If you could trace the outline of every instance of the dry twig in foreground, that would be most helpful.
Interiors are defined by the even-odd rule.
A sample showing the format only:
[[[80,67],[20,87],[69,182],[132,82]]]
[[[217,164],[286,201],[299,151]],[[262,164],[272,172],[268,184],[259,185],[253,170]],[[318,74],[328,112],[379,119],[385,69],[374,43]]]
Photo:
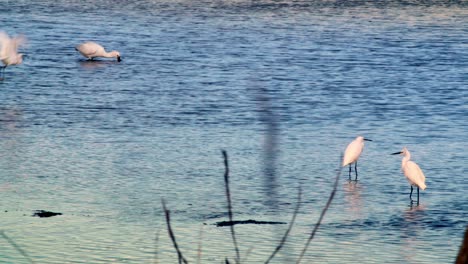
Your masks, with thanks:
[[[230,193],[229,184],[229,175],[228,156],[226,150],[222,150],[222,152],[224,159],[225,170],[224,177],[226,192],[228,207],[228,211],[229,221],[231,222],[233,221],[232,206]],[[239,263],[240,259],[240,255],[235,234],[234,227],[234,225],[231,225],[231,233],[236,253],[236,260],[235,258],[236,263]]]
[[[335,180],[334,186],[329,198],[325,206],[322,211],[320,216],[312,232],[309,237],[303,250],[300,255],[299,259],[297,260],[297,264],[299,264],[301,261],[308,247],[320,225],[322,220],[324,217],[333,199],[336,192],[338,183],[341,174],[342,168],[341,163],[340,161],[340,165],[337,171],[337,174]],[[343,159],[343,155],[341,155],[339,160],[341,161]]]
[[[297,215],[300,207],[302,190],[301,191],[301,187],[299,187],[298,193],[297,204],[293,214],[293,216],[289,226],[284,235],[280,243],[275,249],[274,251],[265,263],[269,263],[273,258],[281,249],[286,241],[289,234],[295,221]]]
[[[177,252],[178,256],[178,260],[179,264],[183,262],[184,263],[188,263],[188,261],[183,257],[182,253],[179,248],[177,243],[173,232],[170,223],[170,212],[166,207],[164,199],[162,199],[162,203],[166,218],[167,227],[169,235]]]
[[[458,264],[467,264],[468,262],[468,225],[467,228],[465,232],[464,238],[460,247],[460,249],[455,263]]]
[[[203,224],[200,229],[199,235],[199,239],[197,256],[197,264],[200,264],[201,262],[202,248],[203,232]]]
[[[3,232],[5,231],[0,231],[0,235],[4,238],[25,258],[31,263],[35,263],[24,250],[20,247],[9,237]]]
[[[155,241],[155,247],[154,260],[154,264],[159,264],[158,249],[159,251],[159,240],[160,230],[158,230],[156,234]]]

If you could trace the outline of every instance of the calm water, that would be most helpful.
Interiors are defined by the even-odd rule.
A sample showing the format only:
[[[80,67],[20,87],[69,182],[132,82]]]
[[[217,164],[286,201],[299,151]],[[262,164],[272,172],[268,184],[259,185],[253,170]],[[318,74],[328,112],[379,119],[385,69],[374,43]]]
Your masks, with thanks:
[[[276,259],[276,263],[289,263],[297,258],[331,191],[340,153],[357,134],[375,140],[367,144],[359,163],[359,183],[349,183],[344,169],[334,201],[306,255],[305,263],[451,263],[456,256],[463,232],[468,223],[467,137],[468,91],[468,5],[466,1],[451,1],[449,6],[433,1],[379,1],[379,5],[358,1],[185,1],[24,1],[0,0],[0,29],[14,35],[21,33],[28,37],[28,45],[21,50],[29,56],[21,66],[7,68],[5,81],[0,84],[0,228],[37,263],[177,263],[177,257],[167,234],[160,198],[165,199],[172,213],[172,225],[184,255],[192,262],[197,261],[197,250],[201,245],[202,263],[220,263],[234,255],[229,229],[214,227],[213,223],[227,219],[223,177],[224,170],[221,148],[229,152],[234,218],[290,222],[299,184],[303,190],[301,209],[289,240]],[[263,226],[236,226],[243,263],[262,263],[274,249],[287,225]],[[409,185],[400,171],[401,157],[388,155],[407,146],[426,174],[428,187],[421,195],[421,205],[410,207]],[[121,52],[123,61],[86,62],[73,48],[84,40],[95,40]],[[29,263],[9,242],[0,238],[0,262]],[[271,159],[265,158],[268,125],[265,116],[265,106],[273,114],[275,153]],[[274,192],[265,185],[265,159],[275,169],[277,188]],[[62,212],[63,216],[48,218],[30,217],[35,209]]]

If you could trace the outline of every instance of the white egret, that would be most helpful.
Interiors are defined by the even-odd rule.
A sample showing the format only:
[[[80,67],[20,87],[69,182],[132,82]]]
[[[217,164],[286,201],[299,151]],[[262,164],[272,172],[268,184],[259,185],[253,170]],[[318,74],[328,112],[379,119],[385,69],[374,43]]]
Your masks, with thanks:
[[[4,32],[0,32],[0,59],[4,65],[2,68],[2,73],[0,76],[0,80],[4,80],[5,71],[6,67],[12,65],[18,65],[22,63],[23,59],[23,54],[18,53],[18,47],[22,45],[26,42],[26,38],[22,35],[15,37],[11,38]]]
[[[354,163],[355,167],[355,180],[357,181],[358,174],[357,171],[357,161],[359,158],[363,150],[364,146],[364,141],[373,141],[360,136],[359,136],[349,144],[346,149],[344,155],[342,165],[343,167],[347,165],[349,165],[349,178],[351,181],[351,164]]]
[[[104,48],[100,45],[94,42],[86,42],[76,46],[75,49],[82,54],[82,55],[90,60],[92,60],[97,57],[102,57],[111,58],[116,57],[118,62],[122,61],[121,60],[120,53],[117,51],[106,52]]]
[[[417,186],[417,196],[418,194],[417,204],[419,204],[419,189],[425,190],[426,188],[425,180],[425,176],[419,166],[414,162],[410,160],[411,154],[405,146],[401,151],[391,154],[394,155],[400,154],[404,156],[402,160],[401,168],[411,187],[410,198],[411,202],[413,202],[412,198],[413,186]]]

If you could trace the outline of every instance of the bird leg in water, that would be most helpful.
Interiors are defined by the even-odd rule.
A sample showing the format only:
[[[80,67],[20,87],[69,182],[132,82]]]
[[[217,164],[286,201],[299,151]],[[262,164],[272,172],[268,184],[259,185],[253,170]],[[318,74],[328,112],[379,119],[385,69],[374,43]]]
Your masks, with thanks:
[[[410,185],[411,188],[410,197],[411,202],[413,202],[412,197],[413,187],[414,186]]]
[[[417,203],[419,206],[419,187],[417,187]]]
[[[357,181],[358,174],[357,171],[357,160],[355,163],[355,181]]]
[[[351,169],[351,164],[349,164],[349,179],[351,182],[351,173],[352,167]]]
[[[1,70],[0,70],[2,74],[0,76],[0,81],[3,81],[4,79],[6,66],[7,65],[3,66]]]
[[[355,165],[354,169],[355,173],[355,180],[353,181],[357,181],[358,174],[357,171],[357,161],[354,163]],[[349,181],[352,181],[351,175],[352,171],[352,166],[353,165],[349,164]]]

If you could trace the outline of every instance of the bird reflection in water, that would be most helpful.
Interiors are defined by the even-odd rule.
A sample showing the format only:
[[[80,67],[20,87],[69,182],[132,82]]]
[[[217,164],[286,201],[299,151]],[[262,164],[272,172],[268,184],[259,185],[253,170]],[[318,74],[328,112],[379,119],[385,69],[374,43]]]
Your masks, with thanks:
[[[401,242],[402,250],[402,256],[405,260],[406,263],[413,263],[418,262],[417,257],[414,253],[419,247],[423,245],[424,241],[421,241],[420,238],[421,232],[423,232],[425,228],[424,225],[425,213],[426,209],[424,205],[417,205],[411,204],[403,213],[401,228],[402,234],[401,232],[402,244]]]
[[[23,117],[23,111],[16,106],[5,106],[0,108],[0,132],[3,138],[1,145],[3,152],[1,156],[2,160],[6,162],[5,169],[9,171],[16,171],[16,169],[20,168],[24,162],[22,162],[21,154],[18,153],[23,153],[23,150],[18,148],[22,145],[17,143],[23,139],[22,134],[22,127],[20,124]],[[8,179],[4,177],[0,182],[0,192],[9,191],[16,191],[12,184],[11,185],[12,178],[8,178]]]
[[[4,136],[6,136],[17,133],[17,126],[18,124],[21,120],[23,115],[21,110],[15,106],[5,106],[7,107],[0,108],[0,130]]]
[[[348,206],[346,206],[347,210],[349,210],[349,215],[351,215],[357,218],[361,218],[362,212],[363,203],[361,195],[362,189],[363,188],[361,184],[360,184],[356,181],[348,181],[343,185],[344,191],[344,197],[346,201]]]

